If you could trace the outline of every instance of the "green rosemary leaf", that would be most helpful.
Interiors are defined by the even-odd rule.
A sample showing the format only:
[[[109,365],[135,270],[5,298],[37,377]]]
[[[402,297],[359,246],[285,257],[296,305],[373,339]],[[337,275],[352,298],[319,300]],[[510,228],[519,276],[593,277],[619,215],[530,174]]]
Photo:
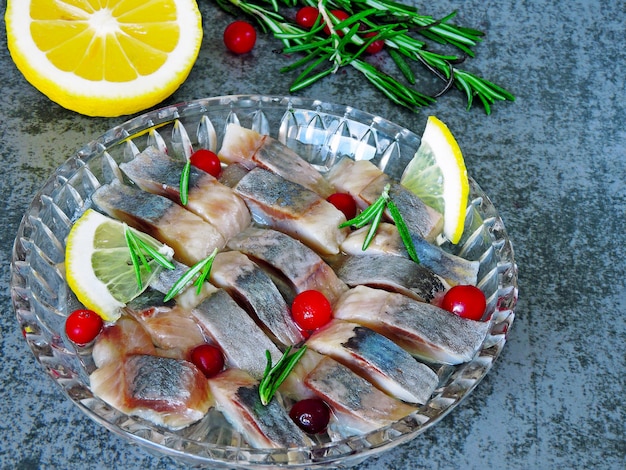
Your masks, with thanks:
[[[375,217],[378,212],[384,211],[385,203],[385,199],[381,196],[373,203],[364,210],[354,218],[340,224],[339,227],[340,228],[350,227],[361,228],[366,225]]]
[[[202,287],[204,283],[209,275],[212,268],[213,262],[218,251],[216,247],[212,253],[207,260],[208,260],[204,265],[201,271],[199,276],[194,283],[197,288],[196,292],[198,295],[201,293]]]
[[[124,233],[130,256],[134,271],[137,284],[139,289],[143,289],[143,284],[141,276],[141,272],[139,256],[136,254],[139,250],[135,239],[128,226],[124,224]]]
[[[153,246],[147,243],[139,237],[134,237],[137,245],[140,249],[140,253],[145,252],[160,265],[165,268],[171,270],[175,269],[175,266],[170,259],[163,255]],[[149,269],[149,265],[145,262],[147,268]]]
[[[168,292],[162,302],[166,302],[172,299],[182,291],[193,279],[198,273],[202,271],[207,264],[212,262],[214,258],[218,251],[214,249],[213,253],[206,258],[200,261],[195,264],[180,277],[174,284]]]
[[[267,364],[264,375],[259,384],[259,395],[262,403],[265,407],[271,400],[280,386],[288,376],[301,358],[307,350],[307,346],[305,345],[293,354],[289,355],[293,346],[288,347],[279,361],[272,368],[272,360],[269,351],[266,351]]]
[[[416,263],[420,263],[420,261],[413,242],[408,228],[398,208],[391,198],[388,199],[387,206],[392,218],[393,219],[410,258]]]
[[[390,56],[398,68],[410,84],[415,84],[416,82],[415,76],[413,72],[408,64],[403,57],[397,50],[390,48],[388,52]]]
[[[372,219],[371,224],[362,246],[362,251],[367,250],[372,240],[376,234],[385,209],[385,204],[383,204],[380,211],[377,212]]]
[[[180,199],[183,206],[187,205],[188,201],[189,179],[190,172],[191,168],[191,160],[187,159],[181,173],[180,182]]]

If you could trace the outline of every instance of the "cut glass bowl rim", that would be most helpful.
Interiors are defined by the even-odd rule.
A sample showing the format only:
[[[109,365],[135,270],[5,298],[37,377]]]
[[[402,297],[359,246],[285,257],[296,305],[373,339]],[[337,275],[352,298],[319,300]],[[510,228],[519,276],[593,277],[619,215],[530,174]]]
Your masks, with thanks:
[[[165,146],[169,152],[188,157],[193,145],[217,150],[220,126],[233,121],[262,131],[271,131],[273,136],[305,153],[322,167],[339,155],[348,154],[362,158],[373,156],[373,162],[398,177],[398,169],[404,167],[419,145],[419,136],[407,129],[378,116],[350,107],[304,98],[258,95],[232,95],[194,100],[150,111],[114,127],[86,145],[59,167],[35,196],[21,223],[15,240],[11,265],[11,293],[13,306],[26,340],[36,358],[73,403],[92,419],[116,434],[158,453],[195,466],[258,468],[280,467],[307,468],[353,465],[368,457],[412,439],[439,421],[466,398],[488,372],[505,345],[507,332],[513,321],[518,292],[517,271],[512,246],[500,217],[488,198],[474,180],[470,177],[470,201],[465,233],[458,247],[443,244],[444,249],[485,262],[486,271],[480,275],[486,289],[490,289],[491,330],[474,360],[456,367],[441,367],[442,384],[429,402],[412,415],[379,430],[305,448],[281,449],[258,449],[197,441],[117,412],[90,394],[84,368],[91,352],[73,349],[62,332],[63,318],[72,310],[72,299],[62,278],[63,235],[79,215],[89,207],[89,196],[100,183],[99,178],[110,181],[116,175],[110,152],[118,151],[117,159],[128,158],[140,150],[134,142],[143,138],[146,145]],[[166,126],[171,126],[171,135],[162,134]]]

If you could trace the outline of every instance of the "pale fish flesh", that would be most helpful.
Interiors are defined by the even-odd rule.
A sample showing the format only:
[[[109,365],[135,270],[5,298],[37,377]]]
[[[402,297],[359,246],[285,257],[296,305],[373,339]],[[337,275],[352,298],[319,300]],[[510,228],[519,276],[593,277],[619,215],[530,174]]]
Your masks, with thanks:
[[[230,249],[237,250],[268,264],[280,272],[291,284],[296,293],[312,289],[322,292],[332,304],[347,290],[346,284],[338,278],[333,270],[314,251],[290,236],[274,230],[251,227],[227,242]]]
[[[235,163],[240,164],[250,169],[257,166],[267,169],[289,180],[299,184],[317,193],[325,198],[334,192],[332,187],[312,165],[295,152],[277,140],[269,136],[259,134],[254,131],[235,124],[228,124],[221,148],[218,154],[222,161],[229,164]]]
[[[443,219],[442,215],[422,202],[420,198],[387,175],[370,162],[363,160],[356,162],[348,158],[344,158],[330,169],[326,177],[337,190],[351,194],[360,208],[364,208],[375,202],[381,195],[386,185],[390,185],[389,195],[398,208],[410,232],[423,238],[427,241],[432,241],[441,233],[443,225]],[[391,215],[386,210],[386,220],[392,220]],[[370,179],[375,173],[379,173],[377,177]]]
[[[340,279],[350,286],[365,285],[403,294],[420,301],[430,302],[443,296],[447,286],[442,280],[429,269],[406,258],[387,255],[370,255],[364,254],[360,256],[344,256],[339,258],[332,265]]]
[[[474,321],[462,318],[435,305],[416,301],[403,295],[358,285],[342,296],[336,305],[333,313],[335,318],[357,323],[370,328],[389,338],[415,356],[430,362],[448,364],[460,364],[471,360],[483,342],[489,330],[489,322]]]
[[[256,223],[260,225],[276,229],[296,238],[323,255],[337,254],[339,250],[339,245],[345,238],[349,230],[348,228],[339,229],[339,225],[346,221],[344,214],[334,206],[314,192],[296,183],[290,181],[276,174],[261,168],[257,168],[252,170],[240,180],[233,190],[246,201]]]
[[[329,356],[346,366],[371,382],[380,389],[393,397],[406,402],[416,404],[425,404],[436,388],[439,381],[436,373],[427,366],[419,362],[406,351],[384,336],[366,327],[353,323],[341,321],[335,319],[312,335],[306,342],[307,346],[322,354]]]
[[[391,424],[413,413],[417,408],[393,398],[376,388],[367,380],[354,373],[350,369],[329,357],[324,357],[305,379],[305,383],[314,393],[325,401],[339,417],[338,421],[352,432],[366,433]]]
[[[218,253],[214,260],[210,275],[210,281],[215,285],[226,290],[241,306],[259,320],[262,324],[278,342],[285,346],[299,343],[305,339],[292,319],[289,308],[275,285],[267,274],[244,254],[236,251]]]
[[[288,415],[284,407],[280,405],[278,395],[273,398],[266,407],[262,404],[259,395],[259,382],[246,372],[238,369],[228,369],[208,380],[210,389],[216,401],[216,406],[224,415],[234,428],[241,432],[251,446],[258,448],[282,448],[307,446],[312,444],[311,440],[296,425]]]
[[[270,352],[273,364],[279,361],[282,355],[276,346],[253,320],[229,295],[225,290],[220,289],[190,311],[206,335],[219,345],[227,361],[227,366],[243,369],[255,378],[259,379],[263,376],[267,362],[266,357],[266,351]]]
[[[188,201],[185,208],[194,213],[214,226],[223,236],[226,240],[242,230],[251,223],[250,214],[243,200],[234,193],[232,189],[220,183],[211,175],[192,165],[189,172],[188,195]],[[176,203],[181,205],[180,179],[184,166],[184,162],[175,160],[166,154],[153,147],[148,147],[145,151],[139,154],[131,161],[119,165],[125,174],[143,190],[166,197]]]
[[[206,377],[191,363],[184,360],[148,355],[125,356],[120,362],[110,363],[94,371],[90,376],[90,384],[93,394],[120,411],[127,414],[140,417],[173,430],[181,429],[201,419],[213,405],[213,401]]]
[[[130,314],[139,322],[150,335],[155,346],[168,352],[160,354],[172,357],[186,358],[191,350],[197,346],[205,343],[205,339],[200,328],[188,310],[178,305],[172,307],[160,306],[149,307],[139,310],[129,310]]]
[[[312,390],[304,384],[304,378],[314,369],[325,356],[308,347],[307,349],[290,373],[280,386],[279,391],[283,397],[288,397],[295,401],[316,397]]]
[[[192,265],[209,256],[215,248],[223,248],[225,244],[224,238],[216,228],[196,215],[165,198],[115,181],[108,185],[101,186],[92,196],[93,202],[102,210],[112,217],[124,222],[140,231],[147,233],[174,249],[174,257],[183,264]]]
[[[479,265],[479,261],[471,261],[447,252],[435,245],[429,243],[420,237],[412,236],[413,243],[421,265],[431,270],[452,285],[461,284],[468,284],[475,285],[477,280]],[[409,258],[406,250],[395,225],[387,223],[381,223],[370,245],[363,252],[362,248],[369,226],[357,230],[348,235],[341,245],[341,249],[346,253],[357,256],[365,254],[386,254],[400,256]]]
[[[147,333],[140,323],[130,317],[122,316],[115,324],[107,325],[98,336],[94,345],[92,353],[92,357],[95,365],[99,368],[111,363],[115,364],[123,360],[126,355],[137,354],[156,354],[156,350],[150,335]]]

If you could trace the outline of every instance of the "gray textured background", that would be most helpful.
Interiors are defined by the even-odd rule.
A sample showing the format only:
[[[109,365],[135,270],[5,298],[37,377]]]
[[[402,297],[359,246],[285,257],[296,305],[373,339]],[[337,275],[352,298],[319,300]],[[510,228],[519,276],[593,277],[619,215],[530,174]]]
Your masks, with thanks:
[[[518,97],[515,103],[497,104],[489,118],[478,108],[466,112],[461,94],[454,92],[418,115],[386,103],[351,71],[343,71],[299,95],[353,106],[397,122],[420,133],[430,112],[446,122],[460,141],[469,170],[498,207],[514,243],[520,276],[520,299],[507,346],[490,374],[452,414],[410,443],[364,463],[361,469],[623,468],[626,459],[624,398],[626,342],[624,280],[626,247],[626,107],[624,103],[626,67],[626,2],[611,0],[554,2],[549,0],[423,2],[422,11],[439,17],[457,8],[459,23],[486,31],[488,36],[466,67],[508,88]],[[84,417],[45,375],[22,339],[9,299],[9,268],[11,248],[21,218],[33,196],[54,169],[84,144],[125,119],[90,119],[62,109],[33,89],[15,68],[6,49],[6,32],[0,32],[0,125],[3,171],[0,177],[0,198],[5,204],[0,232],[2,247],[0,350],[3,359],[0,397],[0,468],[33,468],[171,469],[176,465],[129,444]],[[200,0],[205,30],[203,48],[188,81],[167,101],[171,103],[208,96],[244,93],[287,94],[290,77],[276,72],[287,60],[274,51],[280,44],[263,36],[250,56],[236,57],[223,51],[221,30],[231,19],[208,0]]]

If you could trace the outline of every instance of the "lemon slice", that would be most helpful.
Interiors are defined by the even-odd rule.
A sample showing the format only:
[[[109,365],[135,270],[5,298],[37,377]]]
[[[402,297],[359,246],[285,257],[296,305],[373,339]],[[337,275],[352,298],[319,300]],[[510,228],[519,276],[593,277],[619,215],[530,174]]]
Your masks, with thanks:
[[[414,157],[406,167],[401,178],[401,184],[416,194],[426,204],[443,214],[444,220],[443,235],[451,242],[455,244],[459,242],[463,232],[469,189],[469,185],[465,163],[460,149],[454,137],[446,125],[434,116],[429,116],[419,147]]]
[[[197,57],[202,39],[201,16],[195,0],[65,0],[61,1],[41,0],[8,0],[5,17],[8,48],[17,67],[32,85],[61,106],[86,115],[109,117],[138,112],[157,104],[172,94],[187,77]]]
[[[125,235],[126,227],[123,223],[105,216],[89,208],[72,227],[67,239],[65,266],[67,283],[78,299],[85,307],[96,312],[106,321],[116,321],[120,316],[122,307],[141,293],[161,268],[155,260],[149,260],[150,272],[142,265],[140,269],[143,287],[139,288]],[[151,245],[170,260],[173,255],[173,250],[147,235],[133,230],[135,235]]]

